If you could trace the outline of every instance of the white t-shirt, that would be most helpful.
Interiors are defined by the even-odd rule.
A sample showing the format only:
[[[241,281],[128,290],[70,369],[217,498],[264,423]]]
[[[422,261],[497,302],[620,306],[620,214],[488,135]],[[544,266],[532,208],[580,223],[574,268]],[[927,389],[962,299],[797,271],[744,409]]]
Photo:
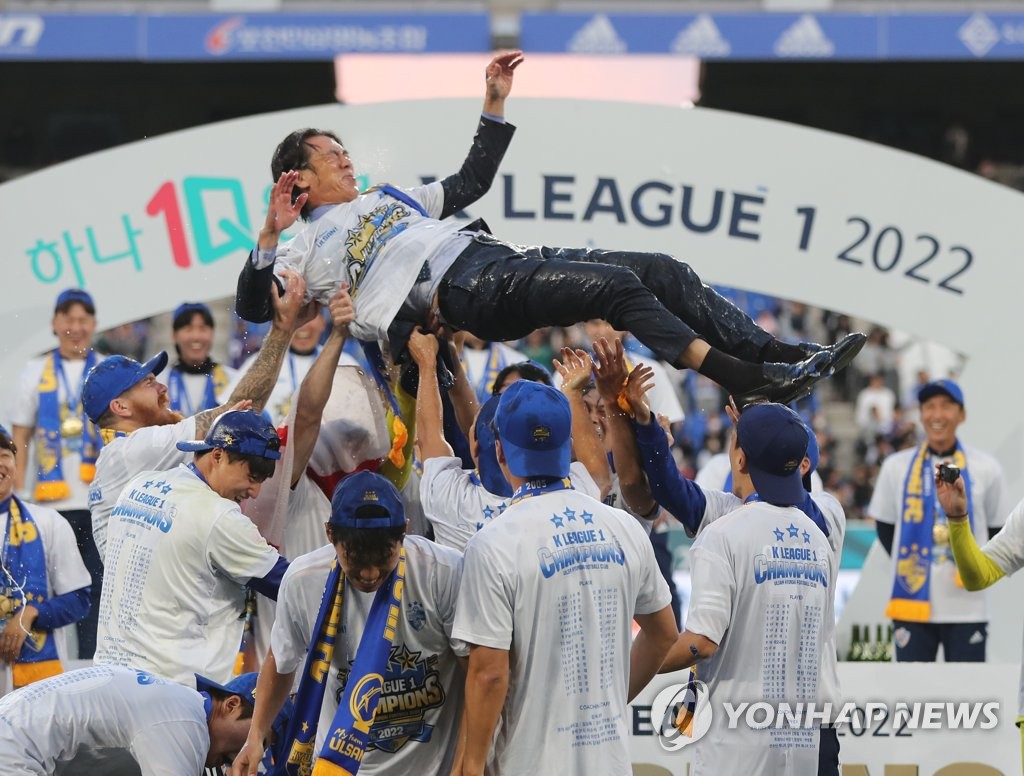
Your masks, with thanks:
[[[838,561],[820,529],[799,509],[752,501],[702,529],[690,552],[692,590],[686,628],[719,644],[713,656],[698,664],[698,679],[706,683],[714,714],[708,734],[693,746],[693,775],[742,774],[802,776],[817,773],[818,730],[804,728],[728,729],[724,702],[735,704],[752,701],[821,703],[819,676],[826,646],[834,640],[833,591]]]
[[[836,568],[840,568],[846,528],[846,515],[841,505],[835,497],[829,493],[812,493],[812,499],[821,511],[829,530],[828,542],[835,556]],[[823,651],[819,689],[819,697],[832,703],[837,710],[843,702],[838,675],[838,659],[835,641],[835,630],[833,629]],[[707,501],[705,511],[698,529],[698,534],[711,523],[740,508],[743,502],[736,495],[701,487]],[[836,587],[832,587],[833,605]]]
[[[266,576],[280,557],[233,501],[222,498],[186,465],[164,472],[145,472],[128,483],[111,514],[105,579],[100,605],[95,662],[143,669],[185,684],[194,684],[194,671],[220,683],[230,681],[242,635],[246,585],[251,579]]]
[[[431,272],[422,272],[424,265],[439,268],[458,255],[470,241],[470,237],[457,234],[466,224],[454,219],[439,220],[445,200],[441,182],[401,190],[416,200],[430,217],[425,217],[401,201],[381,191],[369,191],[350,202],[337,205],[309,224],[292,239],[278,248],[275,263],[277,268],[296,269],[306,279],[308,296],[325,304],[344,280],[349,283],[358,314],[349,329],[355,338],[368,341],[387,340],[387,329],[409,296],[426,297],[427,293],[417,294],[417,286],[435,287],[440,280]]]
[[[22,502],[33,518],[42,543],[45,557],[48,589],[46,598],[53,598],[91,585],[91,577],[83,562],[73,530],[67,520],[52,508],[28,502]],[[59,657],[64,660],[70,657],[66,652],[64,641],[61,632],[63,628],[47,636],[55,639]],[[10,511],[0,512],[0,524],[3,528],[0,536],[8,536],[10,532]],[[0,572],[0,597],[4,596],[4,590],[8,589],[4,573]],[[0,615],[0,630],[6,623],[6,618]],[[21,605],[20,596],[17,605]]]
[[[633,517],[569,488],[541,494],[510,505],[501,519],[493,521],[471,539],[465,551],[465,582],[460,592],[453,636],[471,644],[510,651],[510,684],[494,748],[494,773],[500,776],[527,774],[595,774],[625,776],[632,773],[627,699],[632,616],[657,612],[670,604],[671,595],[658,569],[651,542]]]
[[[176,370],[172,366],[156,377],[158,381],[169,387],[172,406],[186,416],[190,416],[204,410],[214,408],[206,406],[208,380],[210,376],[203,374],[198,374]],[[238,381],[238,372],[231,367],[224,365],[218,365],[219,369],[223,370],[225,379],[224,386],[214,393],[215,406],[219,406],[225,402],[230,395],[229,388]],[[184,399],[178,399],[178,407],[174,407],[175,396],[171,381],[173,372],[179,374],[185,389]]]
[[[138,762],[143,776],[199,776],[209,755],[210,741],[203,696],[196,691],[139,671],[119,667],[97,666],[69,672],[30,685],[0,699],[0,769],[9,774],[40,776],[54,773],[58,763],[72,759],[79,750],[127,749]]]
[[[1020,501],[1013,509],[1002,528],[992,539],[982,546],[982,552],[992,559],[1008,577],[1024,567],[1024,501]],[[1024,716],[1024,665],[1023,663],[1019,689],[1019,705],[1018,716]]]
[[[434,528],[435,542],[463,552],[474,534],[507,510],[510,499],[492,494],[473,481],[474,471],[462,469],[462,461],[459,457],[439,456],[424,461],[420,487],[420,499],[424,515]],[[577,491],[598,499],[601,492],[584,465],[577,461],[570,465],[570,480]]]
[[[117,437],[104,446],[97,461],[96,474],[89,492],[89,508],[91,512],[93,535],[101,559],[105,559],[109,515],[125,484],[139,473],[146,471],[163,471],[192,460],[192,453],[179,451],[176,447],[177,441],[187,441],[196,439],[195,418],[191,417],[174,424],[141,428],[123,437]]]
[[[404,541],[406,553],[406,572],[399,625],[384,680],[388,689],[381,697],[370,736],[376,743],[367,750],[359,774],[448,774],[452,764],[462,702],[464,675],[455,656],[468,654],[466,646],[452,639],[451,633],[462,570],[462,555],[419,536],[407,536]],[[332,563],[337,559],[334,546],[326,545],[293,561],[282,580],[271,644],[279,673],[302,672]],[[344,596],[345,627],[336,645],[318,725],[314,753],[319,755],[333,719],[376,593],[363,593],[347,586]]]
[[[964,446],[971,485],[972,523],[976,540],[980,546],[988,540],[989,528],[1001,526],[1009,509],[1005,480],[1001,466],[993,457],[979,450]],[[956,582],[956,567],[950,551],[947,555],[935,553],[930,575],[930,622],[983,622],[988,620],[987,593],[967,591]],[[895,575],[900,548],[904,490],[907,475],[918,448],[907,448],[887,457],[881,467],[867,513],[879,522],[895,525],[891,566]],[[947,459],[933,458],[932,462],[935,466]],[[925,515],[925,522],[933,520],[934,516]],[[941,509],[936,498],[936,511]],[[890,579],[889,592],[893,588]]]
[[[10,414],[10,422],[14,425],[35,429],[38,421],[39,396],[38,386],[46,361],[50,356],[48,354],[28,361],[18,376]],[[46,502],[48,506],[59,511],[88,509],[89,484],[83,482],[80,477],[81,452],[69,449],[65,442],[62,447],[61,464],[63,475],[70,489],[70,496],[66,499]],[[62,359],[61,362],[66,379],[66,383],[58,378],[58,399],[62,406],[68,407],[67,388],[79,395],[84,375],[85,359]],[[36,442],[33,435],[23,492],[31,499],[34,490],[38,463]],[[73,403],[81,417],[82,402],[78,399]],[[104,357],[97,355],[96,364],[100,363]]]
[[[703,489],[707,491],[723,491],[731,473],[731,466],[728,453],[719,453],[710,457],[698,471],[693,481]],[[823,481],[816,470],[811,472],[811,492],[816,494],[825,492]]]

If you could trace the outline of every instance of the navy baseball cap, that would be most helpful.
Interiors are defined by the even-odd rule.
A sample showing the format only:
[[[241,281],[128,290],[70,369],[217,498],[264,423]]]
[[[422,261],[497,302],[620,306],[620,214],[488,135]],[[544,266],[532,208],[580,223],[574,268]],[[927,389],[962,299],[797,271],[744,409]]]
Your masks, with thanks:
[[[256,698],[257,671],[239,675],[226,684],[220,684],[198,674],[195,674],[197,690],[201,692],[218,691],[232,695],[238,695],[251,704],[255,706]],[[292,716],[294,705],[292,700],[288,698],[272,724],[272,729],[277,739],[273,745],[275,749],[275,762],[278,762],[276,747],[283,741],[288,724]]]
[[[203,440],[180,441],[176,445],[177,449],[186,452],[201,452],[219,448],[231,452],[256,456],[271,460],[280,460],[280,439],[274,425],[261,414],[250,410],[232,410],[222,414],[214,421]]]
[[[513,491],[501,470],[497,460],[494,431],[491,426],[501,395],[493,395],[481,407],[474,425],[475,436],[479,446],[477,461],[477,468],[480,480],[484,487],[489,493],[499,496],[511,496]]]
[[[93,298],[89,293],[81,289],[73,288],[62,291],[58,296],[55,303],[55,312],[62,306],[71,302],[77,302],[83,304],[88,310],[94,310],[95,306]]]
[[[332,497],[329,524],[345,528],[371,529],[404,528],[406,524],[405,508],[400,495],[390,480],[379,474],[363,470],[345,477],[338,485]]]
[[[83,407],[90,420],[96,424],[109,407],[110,402],[146,378],[149,374],[158,375],[164,370],[168,361],[168,354],[164,350],[143,364],[124,355],[114,355],[107,358],[92,368],[86,377],[82,390]]]
[[[188,325],[192,320],[194,314],[198,313],[202,315],[205,322],[212,326],[213,324],[213,317],[210,309],[206,304],[195,302],[187,302],[178,306],[174,311],[172,317],[172,329],[176,331]]]
[[[568,399],[558,390],[550,386],[525,380],[519,380],[508,387],[502,394],[496,410],[494,421],[509,471],[518,477],[568,477],[571,459],[571,413]]]
[[[918,391],[917,397],[920,404],[937,395],[945,394],[962,407],[965,407],[963,392],[959,385],[951,379],[941,379],[926,383]]]
[[[739,445],[746,457],[748,472],[761,500],[775,505],[788,506],[802,503],[806,495],[799,467],[808,450],[809,433],[799,415],[784,405],[773,403],[763,403],[750,406],[741,414],[738,426]]]

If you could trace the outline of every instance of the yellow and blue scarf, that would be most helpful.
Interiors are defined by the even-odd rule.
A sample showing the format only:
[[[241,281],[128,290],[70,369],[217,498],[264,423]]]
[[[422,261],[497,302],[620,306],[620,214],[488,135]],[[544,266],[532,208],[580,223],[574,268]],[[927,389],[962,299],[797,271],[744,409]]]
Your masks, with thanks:
[[[891,598],[885,615],[895,620],[926,623],[930,618],[930,576],[933,552],[933,531],[936,509],[941,509],[935,495],[934,468],[928,446],[925,442],[917,450],[908,471],[903,490],[902,513],[900,527],[900,542]],[[965,454],[958,440],[951,463],[960,468],[967,496],[968,514],[973,528],[973,511],[971,482]]]
[[[497,342],[488,344],[488,354],[487,365],[482,378],[475,387],[478,401],[482,404],[491,398],[493,388],[499,373],[508,365],[504,350]]]
[[[0,504],[0,513],[9,512],[0,555],[3,568],[0,572],[0,629],[11,618],[17,618],[26,605],[41,603],[48,599],[49,591],[45,550],[37,525],[28,509],[17,497],[12,496],[9,500]],[[12,669],[14,687],[19,687],[62,673],[62,668],[52,634],[34,628],[29,634]]]
[[[227,374],[220,364],[214,364],[206,376],[206,383],[203,400],[201,406],[193,407],[186,386],[183,373],[178,364],[169,371],[168,378],[168,391],[171,409],[189,417],[199,412],[218,407],[220,403],[218,398],[226,388],[228,384]]]
[[[90,484],[95,475],[95,464],[101,445],[97,429],[85,415],[80,398],[81,388],[74,394],[66,381],[59,351],[54,349],[45,360],[37,390],[39,398],[36,434],[36,455],[38,463],[34,499],[41,502],[62,500],[70,497],[71,491],[62,468],[62,456],[65,446],[61,431],[61,424],[70,415],[77,415],[82,422],[80,478],[83,483]],[[83,370],[83,380],[96,363],[96,352],[89,350]],[[62,383],[66,397],[66,404],[61,403],[59,395]]]
[[[319,718],[338,634],[343,625],[345,579],[338,562],[333,564],[325,589],[295,702],[293,714],[286,738],[291,742],[287,761],[274,772],[290,776],[355,776],[370,742],[370,731],[383,688],[383,678],[399,621],[406,568],[406,553],[403,547],[397,566],[386,583],[378,590],[371,606],[360,643],[331,727],[315,767],[311,769],[312,754]]]

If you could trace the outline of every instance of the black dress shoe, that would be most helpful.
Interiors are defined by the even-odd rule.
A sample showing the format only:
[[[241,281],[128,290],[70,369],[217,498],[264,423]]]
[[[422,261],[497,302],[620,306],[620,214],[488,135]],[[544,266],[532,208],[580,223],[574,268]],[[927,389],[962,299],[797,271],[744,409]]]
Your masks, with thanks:
[[[834,361],[834,354],[827,347],[816,352],[808,358],[795,364],[775,363],[762,363],[762,372],[766,383],[753,390],[733,396],[737,406],[741,411],[751,404],[766,402],[788,404],[809,393],[815,383],[829,375]]]
[[[867,336],[860,332],[854,332],[845,336],[838,342],[826,349],[832,353],[833,361],[828,375],[832,375],[849,365],[862,349],[867,340]]]

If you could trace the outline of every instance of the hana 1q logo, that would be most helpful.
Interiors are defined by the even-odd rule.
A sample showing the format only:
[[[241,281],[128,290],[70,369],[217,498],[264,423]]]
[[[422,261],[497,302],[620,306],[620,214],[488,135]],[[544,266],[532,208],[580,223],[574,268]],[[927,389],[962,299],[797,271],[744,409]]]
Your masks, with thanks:
[[[687,683],[670,685],[658,693],[651,706],[651,722],[660,746],[667,752],[677,751],[697,741],[704,736],[710,727],[712,719],[712,710],[706,684],[693,678],[691,673],[691,679]]]

